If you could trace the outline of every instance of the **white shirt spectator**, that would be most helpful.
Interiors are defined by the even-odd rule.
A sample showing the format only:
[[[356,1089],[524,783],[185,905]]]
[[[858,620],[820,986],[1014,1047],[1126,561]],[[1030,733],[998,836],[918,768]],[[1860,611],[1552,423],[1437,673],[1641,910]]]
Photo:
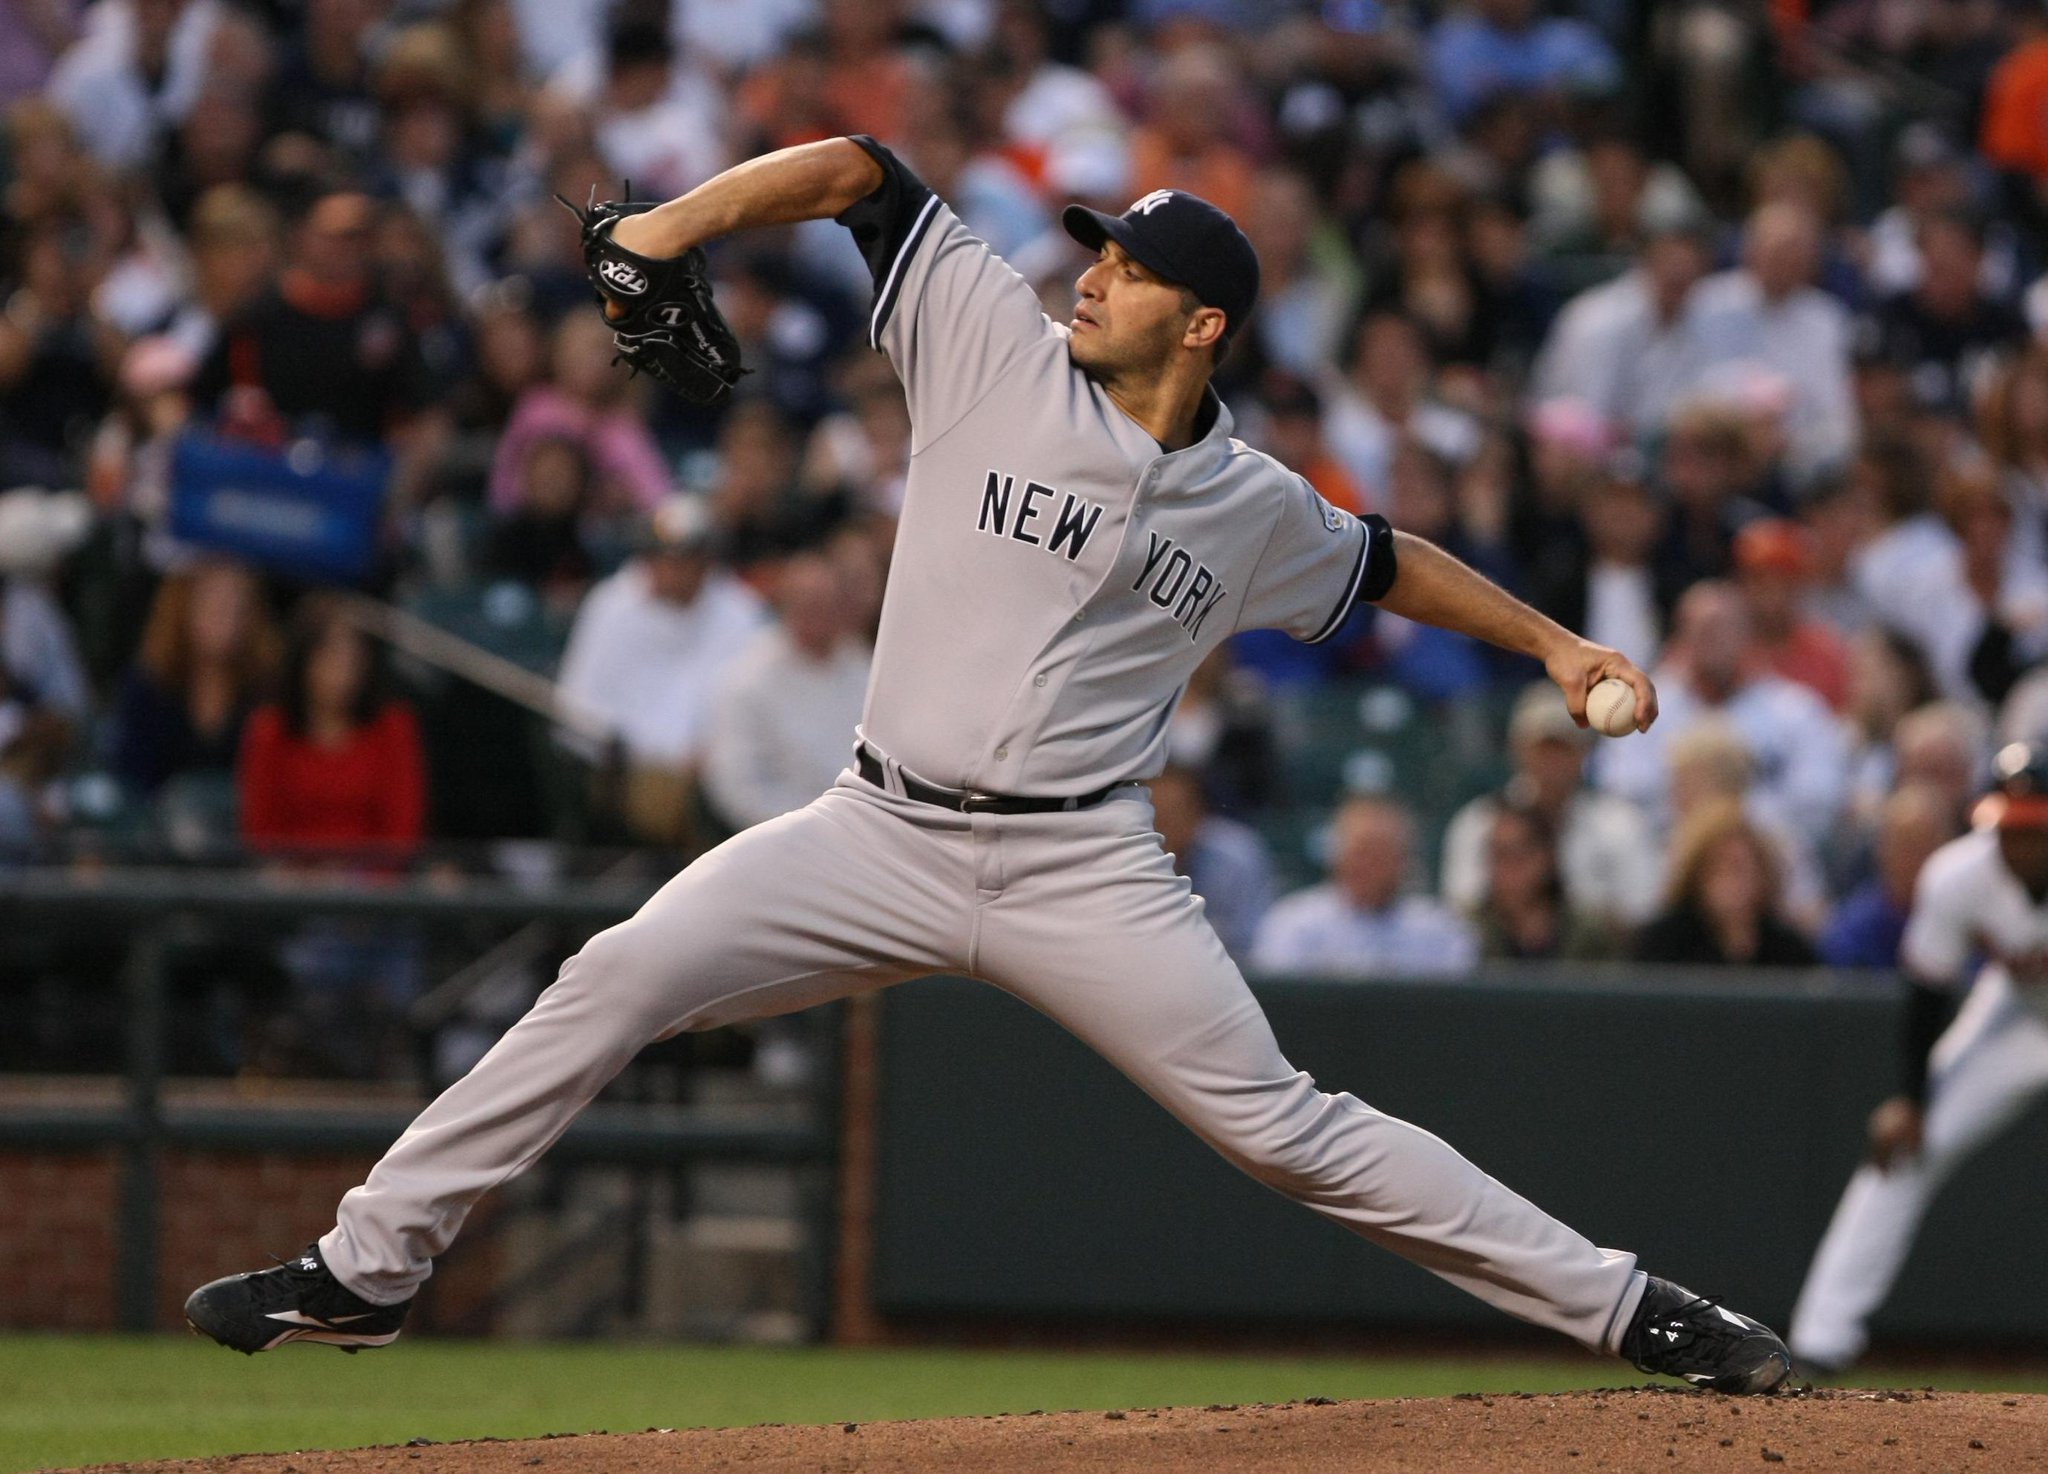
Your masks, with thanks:
[[[1479,943],[1469,926],[1442,904],[1425,896],[1404,895],[1378,911],[1358,908],[1335,883],[1324,883],[1289,895],[1275,904],[1259,927],[1250,957],[1252,967],[1268,974],[1333,975],[1443,975],[1467,971],[1478,961]]]
[[[1123,135],[1126,125],[1106,85],[1085,70],[1049,61],[1039,66],[1008,104],[1004,113],[1004,134],[1010,141],[1047,149],[1058,142],[1085,134]]]
[[[1976,703],[1983,698],[1969,675],[1970,659],[1986,628],[1986,610],[1966,579],[1961,543],[1945,522],[1930,512],[1898,522],[1857,552],[1851,566],[1853,583],[1880,623],[1911,640],[1924,652],[1941,693],[1952,699]],[[2015,535],[2005,555],[1999,613],[2018,636],[2022,654],[2037,660],[2048,651],[2048,576],[2026,540]]]
[[[58,604],[40,587],[23,579],[0,579],[0,665],[15,692],[74,721],[83,721],[89,715],[90,691],[72,635]]]
[[[817,0],[672,0],[669,33],[687,54],[701,54],[728,69],[744,69],[776,53],[783,41],[815,20]],[[568,62],[601,49],[604,16],[611,7],[610,0],[511,0],[511,9],[528,73],[549,78]]]
[[[1846,461],[1855,449],[1858,427],[1850,375],[1851,319],[1840,301],[1815,287],[1800,287],[1771,302],[1748,270],[1736,269],[1710,276],[1696,287],[1687,312],[1704,373],[1723,366],[1754,365],[1768,370],[1790,388],[1791,400],[1785,419],[1789,467],[1801,477]]]
[[[1701,371],[1700,350],[1684,315],[1667,323],[1658,314],[1646,271],[1636,268],[1574,297],[1557,317],[1532,370],[1531,402],[1571,397],[1594,408],[1605,422],[1639,436],[1658,430]]]
[[[558,677],[563,697],[620,733],[636,761],[678,766],[698,757],[709,724],[713,697],[730,664],[768,618],[761,601],[742,582],[721,570],[711,570],[695,600],[684,606],[654,596],[645,567],[637,559],[595,586],[578,612]]]
[[[164,75],[147,79],[138,64],[138,20],[133,0],[102,0],[85,11],[83,35],[58,59],[47,85],[48,95],[68,117],[80,142],[105,166],[126,170],[148,165],[161,136],[181,123],[198,99],[206,79],[209,50],[221,13],[220,0],[192,0],[171,24]]]
[[[1346,379],[1329,373],[1319,385],[1325,401],[1324,438],[1331,452],[1369,497],[1385,497],[1394,453],[1402,433],[1410,434],[1439,456],[1461,467],[1477,453],[1483,436],[1475,419],[1461,410],[1427,399],[1416,406],[1405,425],[1393,423]]]
[[[594,48],[576,56],[548,79],[548,90],[592,113],[597,150],[607,166],[633,182],[637,198],[683,195],[729,166],[725,130],[730,109],[719,85],[698,67],[679,62],[672,68],[667,92],[650,106],[630,113],[613,111],[604,105],[606,59],[601,49]]]
[[[1660,899],[1662,854],[1650,821],[1636,804],[1613,794],[1581,789],[1567,801],[1558,837],[1559,866],[1568,904],[1574,911],[1629,925],[1640,924],[1656,911]],[[1445,901],[1465,914],[1475,914],[1484,903],[1488,882],[1487,841],[1500,806],[1497,797],[1487,794],[1466,804],[1454,817],[1444,836],[1440,888]]]
[[[728,823],[745,828],[806,805],[825,791],[848,763],[864,701],[872,653],[862,642],[847,639],[824,661],[801,653],[782,628],[763,630],[733,663],[714,704],[703,764],[706,794]]]
[[[1764,810],[1779,816],[1810,844],[1822,843],[1846,798],[1848,756],[1840,725],[1822,698],[1803,685],[1770,674],[1752,678],[1717,708],[1701,699],[1681,671],[1658,672],[1659,719],[1648,731],[1599,745],[1591,762],[1597,786],[1635,802],[1662,824],[1667,822],[1668,746],[1696,722],[1715,714],[1730,723],[1749,749],[1755,772],[1753,791]]]
[[[1662,619],[1656,600],[1653,575],[1647,567],[1604,562],[1596,562],[1587,572],[1586,638],[1618,651],[1640,666],[1647,666],[1660,647]]]

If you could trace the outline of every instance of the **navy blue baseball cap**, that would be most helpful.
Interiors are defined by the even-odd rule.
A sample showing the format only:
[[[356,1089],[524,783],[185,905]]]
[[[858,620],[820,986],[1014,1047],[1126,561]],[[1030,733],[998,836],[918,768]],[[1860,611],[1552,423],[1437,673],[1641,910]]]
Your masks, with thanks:
[[[1193,292],[1201,303],[1224,312],[1226,341],[1247,321],[1259,293],[1259,264],[1250,242],[1228,214],[1205,200],[1183,191],[1160,189],[1143,196],[1117,217],[1075,204],[1064,209],[1061,222],[1069,235],[1088,249],[1099,251],[1105,240],[1114,240],[1131,256],[1162,277]]]

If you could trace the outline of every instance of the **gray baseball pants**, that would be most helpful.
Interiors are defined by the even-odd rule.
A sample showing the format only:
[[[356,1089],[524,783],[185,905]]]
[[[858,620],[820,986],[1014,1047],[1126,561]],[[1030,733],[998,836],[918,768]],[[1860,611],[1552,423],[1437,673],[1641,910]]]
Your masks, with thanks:
[[[1478,1170],[1437,1137],[1342,1094],[1325,1093],[1284,1059],[1265,1017],[1154,833],[1149,796],[1135,785],[1086,810],[1015,816],[955,813],[877,788],[849,772],[815,803],[738,835],[673,878],[630,919],[591,938],[515,1027],[465,1076],[431,1104],[343,1203],[320,1251],[341,1282],[375,1304],[409,1298],[482,1195],[531,1166],[638,1051],[658,1038],[784,1013],[933,972],[971,975],[1003,988],[1071,1030],[1240,1170],[1516,1317],[1563,1333],[1595,1351],[1615,1351],[1646,1283],[1631,1254],[1601,1249]]]

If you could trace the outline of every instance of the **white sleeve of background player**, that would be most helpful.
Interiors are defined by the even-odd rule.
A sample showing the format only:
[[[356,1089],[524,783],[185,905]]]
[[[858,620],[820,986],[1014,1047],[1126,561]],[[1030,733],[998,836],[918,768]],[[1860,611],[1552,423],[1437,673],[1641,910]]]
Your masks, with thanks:
[[[1057,333],[1029,284],[986,246],[891,151],[863,135],[853,140],[883,167],[884,183],[837,218],[852,232],[876,284],[866,323],[867,342],[887,355],[904,385],[913,428],[913,452],[938,439],[979,402],[1027,348]]]
[[[1977,946],[1976,899],[1985,892],[1981,855],[1985,836],[1973,833],[1946,845],[1927,860],[1916,882],[1909,920],[1899,948],[1902,965],[1917,981],[1934,986],[1959,986],[1966,980],[1965,971]]]
[[[1311,644],[1334,636],[1356,602],[1381,598],[1394,581],[1393,531],[1383,518],[1373,514],[1361,519],[1330,505],[1299,475],[1283,471],[1278,489],[1278,510],[1241,606],[1237,629],[1277,628]]]

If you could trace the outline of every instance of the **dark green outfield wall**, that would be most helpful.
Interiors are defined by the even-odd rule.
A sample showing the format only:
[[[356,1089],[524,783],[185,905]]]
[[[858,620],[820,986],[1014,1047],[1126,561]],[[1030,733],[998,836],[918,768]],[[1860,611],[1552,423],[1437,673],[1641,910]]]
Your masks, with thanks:
[[[1889,984],[1800,976],[1719,981],[1711,974],[1576,973],[1567,983],[1540,972],[1502,972],[1472,983],[1269,983],[1258,988],[1284,1050],[1326,1088],[1345,1090],[1442,1135],[1482,1167],[1605,1245],[1636,1249],[1645,1266],[1783,1323],[1810,1255],[1859,1152],[1863,1117],[1894,1079],[1897,996]],[[891,990],[884,1001],[874,1302],[885,1313],[1338,1321],[1361,1325],[1499,1328],[1500,1315],[1235,1173],[1090,1052],[1028,1008],[984,984],[932,979]],[[1963,1171],[1939,1204],[1879,1331],[1906,1338],[2048,1341],[2048,1113],[2037,1112]]]

